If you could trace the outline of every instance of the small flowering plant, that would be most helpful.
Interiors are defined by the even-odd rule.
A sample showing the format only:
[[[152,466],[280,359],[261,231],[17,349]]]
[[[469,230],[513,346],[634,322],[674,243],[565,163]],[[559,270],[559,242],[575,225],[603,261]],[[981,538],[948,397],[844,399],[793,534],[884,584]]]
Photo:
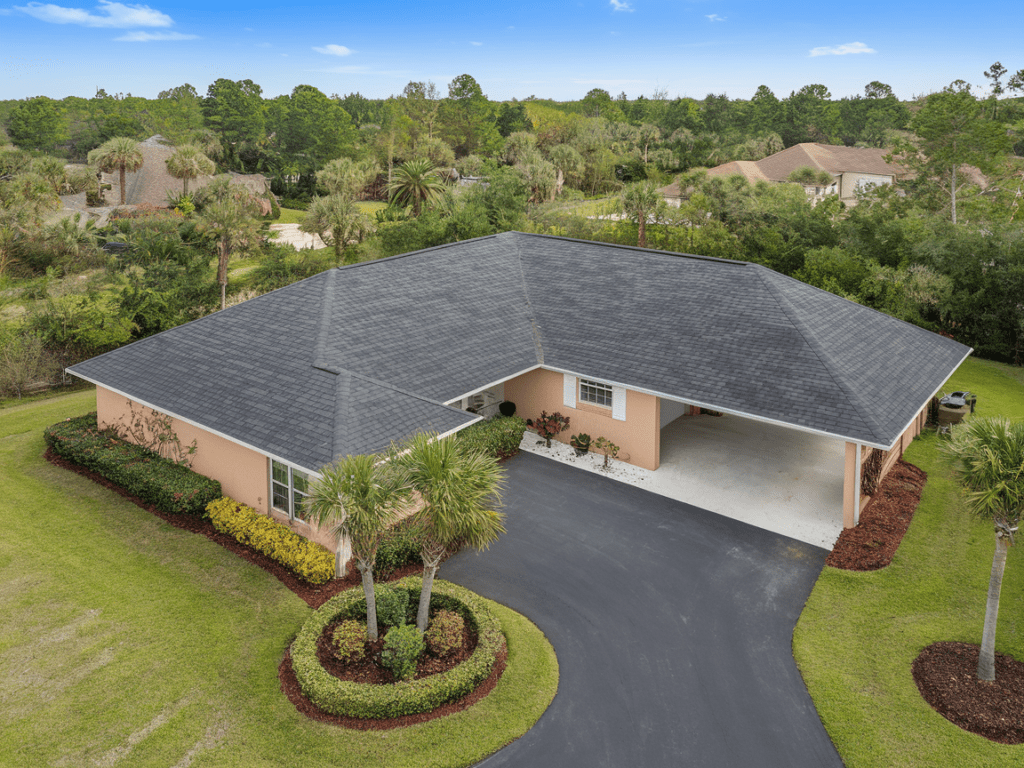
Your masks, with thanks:
[[[548,415],[546,411],[542,411],[541,416],[534,421],[534,426],[539,434],[546,442],[547,447],[550,447],[552,438],[569,427],[569,418],[563,416],[558,412]]]

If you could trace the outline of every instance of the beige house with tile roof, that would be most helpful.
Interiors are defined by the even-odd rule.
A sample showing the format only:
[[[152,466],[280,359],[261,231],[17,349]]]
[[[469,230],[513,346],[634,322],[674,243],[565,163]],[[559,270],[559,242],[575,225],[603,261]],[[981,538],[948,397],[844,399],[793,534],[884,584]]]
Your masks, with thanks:
[[[838,146],[815,143],[801,143],[757,161],[732,161],[707,170],[708,176],[730,177],[739,174],[752,184],[760,181],[781,183],[790,182],[790,175],[798,169],[807,167],[828,173],[833,179],[829,184],[803,184],[806,193],[815,200],[828,195],[836,193],[843,202],[855,205],[857,192],[875,186],[894,183],[905,171],[901,166],[885,161],[886,149]],[[677,206],[686,195],[686,191],[680,190],[678,181],[660,190],[668,203]]]

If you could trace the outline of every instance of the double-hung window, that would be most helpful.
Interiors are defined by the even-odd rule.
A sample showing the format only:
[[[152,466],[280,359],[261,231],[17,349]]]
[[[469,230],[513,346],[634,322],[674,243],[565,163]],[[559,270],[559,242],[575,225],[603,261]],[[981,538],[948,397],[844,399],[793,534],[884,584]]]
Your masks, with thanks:
[[[611,385],[581,378],[579,381],[579,398],[581,402],[590,403],[597,405],[608,407],[612,407],[613,401],[613,390]]]
[[[273,508],[288,515],[290,519],[295,519],[305,522],[307,517],[307,500],[309,492],[309,478],[307,474],[275,460],[271,460],[271,495]]]

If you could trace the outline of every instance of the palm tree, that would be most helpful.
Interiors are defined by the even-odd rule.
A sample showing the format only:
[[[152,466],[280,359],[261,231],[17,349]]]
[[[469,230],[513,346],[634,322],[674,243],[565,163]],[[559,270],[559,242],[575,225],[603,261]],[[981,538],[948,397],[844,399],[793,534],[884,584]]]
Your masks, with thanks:
[[[318,525],[329,525],[337,538],[336,577],[344,577],[342,552],[345,538],[349,540],[353,557],[361,574],[367,606],[367,633],[370,640],[378,640],[378,631],[373,578],[373,567],[381,535],[394,515],[396,505],[408,495],[408,490],[401,482],[392,462],[384,461],[377,455],[348,456],[320,470],[321,478],[313,484],[309,506],[310,520]]]
[[[176,149],[173,155],[166,160],[167,170],[172,177],[183,180],[183,194],[187,196],[189,181],[200,176],[211,175],[217,170],[212,160],[204,154],[197,145],[187,144]]]
[[[299,228],[304,232],[318,234],[328,246],[333,246],[335,252],[337,265],[345,264],[344,253],[349,241],[354,239],[361,242],[365,235],[373,231],[373,225],[367,216],[361,212],[357,205],[351,198],[338,194],[333,194],[327,197],[315,197],[308,207],[305,218]]]
[[[120,204],[124,206],[126,199],[126,172],[134,172],[140,169],[144,163],[144,159],[139,143],[129,137],[114,137],[89,153],[88,158],[89,164],[95,164],[101,171],[106,173],[119,172]]]
[[[340,195],[354,200],[372,180],[378,176],[379,168],[375,160],[354,161],[347,158],[339,158],[330,162],[321,170],[316,173],[317,181],[325,187],[331,195]]]
[[[218,252],[218,269],[217,278],[221,292],[221,309],[226,308],[226,288],[228,281],[228,263],[234,250],[248,248],[254,245],[259,235],[259,224],[255,217],[259,215],[259,206],[247,188],[241,185],[232,185],[229,178],[223,177],[216,180],[202,190],[209,197],[199,216],[198,230],[216,237]]]
[[[647,247],[646,234],[646,226],[651,215],[655,214],[665,207],[665,202],[653,183],[649,181],[643,181],[626,186],[620,196],[620,208],[623,213],[638,223],[638,247]]]
[[[421,497],[422,507],[414,514],[413,525],[421,544],[421,556],[424,566],[423,583],[417,615],[417,628],[422,634],[427,628],[433,579],[443,558],[461,543],[483,550],[505,530],[502,523],[504,515],[496,511],[505,477],[495,458],[480,452],[466,450],[452,437],[441,439],[429,434],[419,434],[411,440],[397,460],[406,474],[406,481]]]
[[[415,159],[402,164],[395,169],[393,180],[388,184],[387,189],[392,201],[407,206],[411,204],[414,210],[414,216],[420,216],[423,204],[428,204],[440,198],[444,191],[444,184],[438,173],[438,169],[428,159]]]
[[[966,498],[969,509],[975,514],[994,523],[996,544],[991,571],[978,667],[978,679],[991,682],[995,680],[995,640],[1001,587],[1008,549],[1012,544],[1024,507],[1024,422],[1012,422],[1004,418],[989,418],[975,420],[954,430],[954,437],[947,450],[957,461],[963,482],[968,490]]]

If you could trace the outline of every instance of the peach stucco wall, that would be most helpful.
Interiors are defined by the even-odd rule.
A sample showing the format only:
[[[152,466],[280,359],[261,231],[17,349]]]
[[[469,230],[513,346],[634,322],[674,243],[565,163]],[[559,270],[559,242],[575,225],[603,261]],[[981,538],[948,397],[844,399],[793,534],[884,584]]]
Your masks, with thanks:
[[[504,398],[517,404],[516,413],[524,418],[537,418],[542,411],[559,412],[570,419],[569,428],[554,439],[567,444],[571,436],[581,432],[589,434],[595,440],[601,435],[620,447],[619,458],[637,466],[652,470],[658,469],[660,452],[659,397],[629,390],[626,393],[626,420],[620,421],[612,418],[611,409],[578,402],[576,408],[565,407],[563,397],[563,374],[542,369],[537,369],[505,382]]]
[[[857,476],[856,443],[846,442],[845,455],[844,487],[843,496],[844,501],[843,514],[844,528],[852,528],[859,520],[859,515],[871,498],[863,495],[856,480]],[[911,443],[922,431],[927,421],[927,406],[921,409],[894,445],[884,463],[878,481],[879,485],[896,462]],[[861,448],[861,465],[865,462],[874,448]]]
[[[337,541],[329,532],[301,522],[288,520],[287,515],[270,509],[269,490],[269,460],[265,455],[177,419],[172,419],[172,427],[182,444],[187,446],[196,440],[197,450],[193,457],[192,469],[197,472],[220,482],[224,494],[264,514],[270,513],[272,517],[304,536],[334,551]],[[127,423],[131,418],[131,406],[127,398],[97,386],[97,419],[100,427],[111,427],[117,422]],[[140,415],[150,412],[146,407],[135,404],[135,412]]]
[[[259,511],[268,511],[268,478],[267,459],[264,455],[174,418],[172,428],[184,446],[196,440],[197,450],[193,457],[192,470],[220,481],[224,494]],[[101,427],[113,426],[115,422],[127,423],[131,417],[131,408],[127,398],[97,386],[97,404],[98,422]],[[143,406],[135,405],[136,414],[150,411]]]

